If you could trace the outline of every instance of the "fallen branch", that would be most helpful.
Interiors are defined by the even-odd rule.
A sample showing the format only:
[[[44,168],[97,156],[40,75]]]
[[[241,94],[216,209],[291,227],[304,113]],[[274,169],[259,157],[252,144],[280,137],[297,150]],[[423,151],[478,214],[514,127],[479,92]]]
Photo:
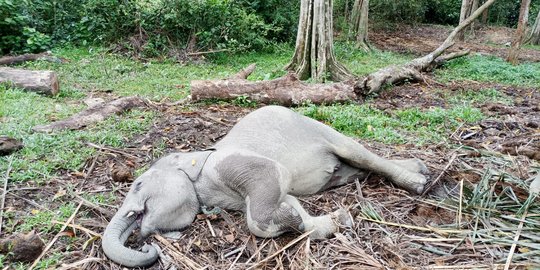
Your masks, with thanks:
[[[5,204],[5,199],[7,194],[7,190],[9,177],[10,172],[12,168],[12,164],[13,158],[10,158],[10,159],[7,170],[5,174],[4,180],[4,184],[2,198],[0,206],[0,235],[2,231],[3,217],[3,212]]]
[[[82,205],[81,201],[75,210],[72,214],[67,220],[64,224],[61,229],[49,243],[39,256],[32,264],[28,269],[31,270],[36,266],[41,259],[48,251],[54,244],[57,241],[64,231],[72,221],[75,217],[76,215],[79,211]]]
[[[0,83],[5,83],[9,84],[13,87],[21,88],[28,91],[36,92],[48,95],[55,95],[59,90],[59,85],[58,78],[55,72],[51,71],[36,71],[10,68],[6,67],[0,67]]]
[[[135,96],[121,98],[110,102],[100,104],[89,108],[81,112],[66,119],[46,125],[42,125],[34,127],[33,130],[37,132],[49,132],[69,129],[72,130],[80,129],[97,122],[102,121],[113,114],[117,114],[130,109],[138,107],[146,107],[146,102],[142,99]]]
[[[434,68],[434,66],[454,58],[464,56],[469,52],[461,52],[442,56],[441,60],[437,60],[448,48],[452,47],[455,43],[456,36],[475,20],[485,10],[492,5],[495,0],[488,0],[465,20],[456,27],[439,47],[427,55],[413,60],[403,65],[387,67],[370,74],[362,80],[358,81],[355,85],[355,92],[360,95],[368,95],[380,92],[384,85],[395,84],[408,80],[420,80],[420,72],[426,71]]]

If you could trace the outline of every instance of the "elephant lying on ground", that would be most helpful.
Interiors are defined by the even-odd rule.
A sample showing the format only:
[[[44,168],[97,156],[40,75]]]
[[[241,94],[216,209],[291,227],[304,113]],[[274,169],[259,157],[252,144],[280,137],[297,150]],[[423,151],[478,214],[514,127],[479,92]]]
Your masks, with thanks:
[[[313,194],[326,189],[344,184],[366,176],[369,171],[385,176],[397,185],[414,193],[421,193],[426,182],[427,167],[418,159],[400,160],[387,160],[369,151],[352,139],[319,122],[280,106],[267,106],[250,113],[237,123],[228,134],[210,150],[186,153],[172,153],[158,160],[134,182],[121,207],[108,225],[103,236],[102,246],[106,255],[115,262],[128,267],[146,266],[154,263],[158,257],[156,249],[150,245],[144,245],[141,252],[125,247],[124,243],[135,228],[140,226],[140,235],[144,238],[155,232],[178,231],[190,225],[203,205],[245,211],[249,230],[255,235],[261,237],[274,237],[289,231],[312,231],[310,238],[325,238],[338,231],[338,225],[347,225],[351,223],[348,211],[341,209],[325,216],[310,216],[294,196]]]

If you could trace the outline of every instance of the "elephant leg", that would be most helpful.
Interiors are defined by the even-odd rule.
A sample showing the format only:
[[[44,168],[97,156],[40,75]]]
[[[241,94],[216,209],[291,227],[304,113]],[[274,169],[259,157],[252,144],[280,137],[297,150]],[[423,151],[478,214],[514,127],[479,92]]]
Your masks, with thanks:
[[[279,202],[275,202],[269,210],[268,207],[268,201],[259,197],[256,202],[246,197],[247,209],[247,219],[248,227],[253,234],[260,237],[274,237],[288,231],[295,231],[302,232],[314,230],[309,237],[313,239],[320,239],[327,238],[339,230],[339,225],[350,226],[352,222],[347,210],[340,209],[329,215],[317,216],[310,216],[307,212],[300,204],[296,198],[290,195],[285,195]]]
[[[313,216],[309,215],[305,209],[301,205],[295,197],[290,195],[286,195],[283,201],[295,209],[300,215],[302,219],[303,223],[304,231],[308,231],[313,230],[313,231],[310,235],[310,239],[322,239],[330,237],[334,233],[339,231],[339,226],[352,226],[352,220],[347,210],[341,208],[330,214],[321,216]]]
[[[357,168],[370,171],[384,176],[397,185],[411,192],[418,193],[422,192],[427,181],[425,176],[420,173],[409,170],[401,166],[400,162],[395,162],[379,156],[371,152],[361,145],[352,139],[340,134],[342,136],[336,136],[332,142],[334,143],[333,148],[334,154],[350,165]]]
[[[419,159],[415,158],[411,158],[413,159],[397,160],[391,160],[391,161],[404,168],[414,173],[418,173],[425,174],[429,173],[429,171],[424,162]]]

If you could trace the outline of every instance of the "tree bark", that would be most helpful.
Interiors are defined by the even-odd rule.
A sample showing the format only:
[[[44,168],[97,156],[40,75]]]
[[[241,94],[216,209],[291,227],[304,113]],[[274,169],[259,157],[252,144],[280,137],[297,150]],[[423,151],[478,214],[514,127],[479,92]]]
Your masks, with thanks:
[[[489,17],[489,9],[485,9],[483,13],[482,12],[482,16],[481,21],[482,25],[487,25],[487,24]]]
[[[473,0],[470,11],[468,16],[478,9],[480,0]],[[470,30],[471,32],[474,37],[475,24],[476,20],[475,20],[471,23]]]
[[[507,61],[514,65],[518,64],[518,59],[517,59],[522,42],[524,37],[526,26],[527,26],[529,9],[531,0],[522,0],[521,3],[520,11],[517,29],[514,35],[514,38],[511,45],[507,59]]]
[[[59,85],[58,78],[55,72],[51,71],[35,71],[2,67],[0,67],[0,83],[6,83],[10,84],[15,87],[21,88],[28,91],[36,92],[48,95],[54,95],[58,93],[59,89]]]
[[[535,22],[533,26],[530,34],[527,40],[527,43],[534,45],[540,45],[540,11],[539,11],[536,17]]]
[[[146,107],[146,102],[142,99],[135,96],[131,96],[118,99],[110,102],[98,104],[70,117],[66,119],[51,123],[52,124],[35,126],[33,130],[37,132],[48,132],[66,130],[66,129],[73,130],[80,129],[97,122],[102,121],[113,114],[117,114],[136,107]]]
[[[300,79],[305,80],[311,78],[317,82],[322,82],[328,79],[335,81],[344,81],[353,78],[353,75],[341,64],[335,59],[333,48],[333,37],[332,0],[302,0],[298,28],[295,51],[291,61],[285,68],[296,73]]]
[[[11,65],[20,63],[28,61],[34,61],[44,57],[50,56],[50,53],[46,52],[38,54],[27,54],[16,56],[5,56],[0,58],[0,65]]]
[[[462,3],[460,13],[460,17],[459,22],[460,24],[468,18],[471,13],[472,0],[462,0]],[[458,34],[457,39],[459,41],[463,41],[465,36],[464,30]]]
[[[368,22],[369,4],[369,0],[355,0],[353,7],[351,19],[351,32],[350,36],[355,38],[357,48],[361,49],[365,51],[369,51],[371,49],[368,42]]]
[[[253,101],[268,104],[278,104],[286,106],[298,105],[308,102],[315,104],[323,104],[338,103],[358,99],[354,92],[352,82],[346,82],[327,84],[308,84],[301,81],[292,73],[277,79],[266,81],[248,81],[246,79],[256,66],[252,65],[230,78],[223,80],[197,80],[191,81],[191,99],[195,102],[208,99],[233,100],[239,97],[245,97]]]
[[[20,141],[16,139],[5,136],[0,136],[0,156],[8,155],[23,148],[24,144]]]

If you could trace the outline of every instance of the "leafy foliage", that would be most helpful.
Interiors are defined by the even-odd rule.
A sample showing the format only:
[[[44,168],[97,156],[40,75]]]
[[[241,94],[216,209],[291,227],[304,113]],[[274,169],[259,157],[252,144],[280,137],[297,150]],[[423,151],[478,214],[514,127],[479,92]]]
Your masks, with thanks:
[[[47,49],[50,44],[51,40],[49,36],[38,31],[32,27],[31,16],[27,8],[29,4],[29,0],[0,0],[0,54],[4,54],[17,51],[30,52],[42,51]]]
[[[124,47],[139,50],[149,57],[164,53],[166,49],[175,49],[187,47],[190,41],[195,41],[195,50],[263,48],[274,41],[290,41],[294,39],[298,13],[298,3],[291,4],[284,0],[262,1],[202,0],[197,1],[181,0],[72,0],[60,1],[0,0],[0,14],[3,19],[0,23],[0,49],[2,53],[40,51],[47,49],[51,44],[66,43],[85,44],[94,43],[105,44],[124,41]]]

